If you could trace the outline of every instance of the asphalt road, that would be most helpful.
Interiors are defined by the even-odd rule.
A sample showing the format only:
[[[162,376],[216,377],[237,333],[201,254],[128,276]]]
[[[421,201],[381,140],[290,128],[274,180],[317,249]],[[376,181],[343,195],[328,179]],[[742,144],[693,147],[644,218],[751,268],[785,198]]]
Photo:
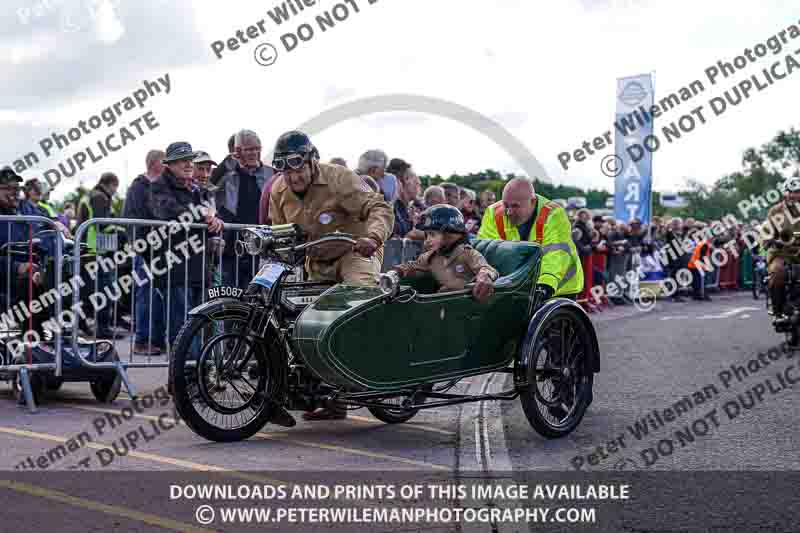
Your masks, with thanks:
[[[179,480],[224,483],[375,482],[431,480],[439,476],[467,484],[488,475],[504,484],[539,471],[543,479],[580,479],[588,473],[611,474],[663,471],[796,471],[800,468],[797,389],[777,377],[799,358],[767,351],[783,340],[771,331],[762,301],[755,303],[745,292],[719,296],[712,302],[660,303],[647,314],[626,306],[591,316],[598,331],[603,367],[595,382],[594,401],[578,429],[563,440],[546,440],[530,429],[518,401],[474,403],[420,412],[410,423],[386,426],[361,409],[344,421],[308,423],[300,419],[294,429],[267,427],[253,439],[235,444],[208,443],[174,420],[171,404],[155,394],[165,381],[166,369],[130,370],[140,394],[153,399],[152,405],[137,411],[124,393],[112,406],[96,403],[85,384],[67,384],[44,403],[35,415],[14,403],[8,386],[0,386],[0,498],[22,500],[0,523],[0,531],[23,519],[32,530],[60,524],[61,530],[196,531],[195,501],[169,499],[169,486]],[[368,531],[524,531],[528,524],[443,523],[414,526],[403,524],[370,527]],[[498,392],[506,386],[503,374],[466,379],[457,389],[473,393]],[[441,497],[461,508],[505,507],[491,498],[462,501]],[[303,526],[297,531],[331,531],[331,525]],[[551,530],[600,530],[573,524]],[[648,486],[676,485],[664,477]],[[736,376],[730,365],[742,365],[747,373]],[[731,418],[732,401],[738,402],[740,413]],[[51,451],[63,445],[67,452],[54,455]],[[246,526],[221,527],[217,530],[234,531]],[[761,362],[747,364],[762,352]],[[800,378],[800,369],[788,377]]]
[[[764,299],[757,302],[743,293],[733,298],[718,298],[712,302],[660,303],[655,311],[620,319],[599,318],[595,321],[602,354],[602,371],[595,377],[594,400],[580,426],[564,439],[546,442],[531,432],[519,404],[510,401],[503,406],[509,454],[516,470],[577,470],[587,471],[616,469],[665,470],[800,470],[800,430],[797,426],[800,413],[800,386],[784,388],[775,374],[794,364],[789,377],[800,376],[800,356],[773,351],[774,361],[766,354],[785,340],[771,329],[770,318],[763,308]],[[690,442],[684,431],[679,438],[674,434],[689,425],[695,440]],[[665,408],[674,414],[673,420],[666,421]],[[662,439],[672,439],[672,450],[667,443],[657,446]],[[732,365],[743,366],[746,373],[731,369]],[[691,407],[685,402],[674,405],[689,396]],[[655,409],[661,416],[661,422],[652,414]],[[757,359],[764,352],[766,364]],[[649,414],[656,424],[646,421]],[[761,395],[750,392],[757,387]],[[747,367],[751,359],[759,361]]]

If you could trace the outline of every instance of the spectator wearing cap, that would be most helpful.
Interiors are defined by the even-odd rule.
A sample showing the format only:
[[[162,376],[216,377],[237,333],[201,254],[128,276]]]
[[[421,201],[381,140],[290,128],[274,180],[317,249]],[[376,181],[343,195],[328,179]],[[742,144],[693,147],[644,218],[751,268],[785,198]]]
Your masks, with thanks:
[[[446,203],[455,207],[459,207],[461,195],[460,192],[460,187],[453,183],[445,182],[440,185],[444,189],[445,197],[445,203]]]
[[[172,351],[179,330],[185,321],[189,310],[200,303],[202,296],[200,292],[205,282],[204,261],[202,254],[194,253],[192,242],[205,242],[205,231],[198,229],[180,229],[155,251],[150,270],[155,275],[153,282],[158,289],[163,300],[167,303],[167,339]],[[188,142],[176,142],[167,147],[163,173],[151,188],[151,204],[156,220],[179,221],[182,214],[191,212],[191,205],[200,206],[203,199],[200,189],[193,186],[193,162],[197,155]],[[206,214],[209,233],[220,233],[224,224],[217,218]],[[170,268],[167,257],[170,252],[182,260],[177,264],[173,261]]]
[[[200,191],[203,204],[199,209],[204,216],[217,216],[215,195],[219,188],[210,181],[212,170],[217,164],[206,151],[198,151],[193,163],[193,183]],[[208,279],[207,286],[217,286],[222,284],[222,273],[217,264],[224,249],[224,240],[218,237],[208,239],[206,250],[210,260],[208,272],[214,272]]]
[[[237,163],[234,169],[225,173],[217,184],[218,188],[215,194],[215,200],[218,217],[226,223],[239,224],[258,224],[264,194],[269,195],[269,189],[274,178],[272,167],[262,164],[261,157],[262,144],[259,137],[255,131],[243,129],[234,135],[234,151]],[[258,259],[251,256],[236,257],[235,252],[236,231],[226,231],[224,235],[225,241],[222,263],[224,285],[245,289],[255,273]],[[267,220],[269,216],[267,212],[264,216]]]
[[[345,159],[340,157],[335,157],[330,160],[330,164],[334,164],[347,168],[349,168]]]
[[[5,287],[10,287],[10,294],[1,299],[3,309],[7,309],[20,301],[28,301],[30,288],[33,293],[32,297],[36,298],[41,292],[40,266],[31,258],[4,253],[0,255],[0,281],[5,295]],[[24,180],[7,166],[0,169],[0,215],[7,216],[19,216],[19,200],[20,184]],[[0,246],[12,243],[28,243],[31,238],[31,230],[26,222],[0,221]],[[33,316],[34,323],[34,329],[38,330],[37,326],[44,318],[38,313]],[[20,326],[27,330],[27,323]]]
[[[387,203],[392,204],[398,196],[398,192],[397,177],[393,174],[387,173],[386,168],[388,161],[388,156],[381,150],[367,150],[359,159],[357,173],[361,175],[368,175],[377,183]]]
[[[134,286],[135,339],[134,353],[148,355],[159,355],[166,347],[165,339],[164,304],[159,293],[155,290],[145,271],[145,259],[151,254],[149,249],[136,255],[133,265],[139,279],[147,281]],[[135,178],[127,191],[122,213],[122,218],[151,220],[155,218],[149,202],[153,183],[160,177],[164,167],[162,161],[166,155],[164,151],[156,149],[148,152],[145,159],[146,171]],[[129,238],[146,242],[146,235],[155,228],[151,226],[142,226],[131,229]]]

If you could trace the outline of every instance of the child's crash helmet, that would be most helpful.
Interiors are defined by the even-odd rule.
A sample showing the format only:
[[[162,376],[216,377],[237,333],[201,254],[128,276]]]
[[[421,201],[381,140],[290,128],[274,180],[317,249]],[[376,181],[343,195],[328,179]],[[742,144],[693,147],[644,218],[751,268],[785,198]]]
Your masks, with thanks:
[[[466,234],[467,232],[463,215],[457,208],[448,204],[438,204],[428,208],[422,215],[421,220],[416,229],[424,231],[439,231],[444,232]]]

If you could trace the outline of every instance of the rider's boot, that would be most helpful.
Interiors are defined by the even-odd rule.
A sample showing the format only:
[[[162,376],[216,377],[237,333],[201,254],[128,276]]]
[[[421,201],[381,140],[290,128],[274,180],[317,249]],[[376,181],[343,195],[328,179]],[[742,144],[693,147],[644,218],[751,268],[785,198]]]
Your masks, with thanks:
[[[273,424],[285,427],[293,427],[296,425],[296,421],[292,415],[283,406],[273,403],[272,408],[272,413],[268,421]]]
[[[774,318],[773,324],[777,327],[784,326],[789,324],[789,317],[784,316],[785,298],[785,293],[782,287],[773,287],[769,289],[770,291],[770,296],[772,303],[772,307]]]

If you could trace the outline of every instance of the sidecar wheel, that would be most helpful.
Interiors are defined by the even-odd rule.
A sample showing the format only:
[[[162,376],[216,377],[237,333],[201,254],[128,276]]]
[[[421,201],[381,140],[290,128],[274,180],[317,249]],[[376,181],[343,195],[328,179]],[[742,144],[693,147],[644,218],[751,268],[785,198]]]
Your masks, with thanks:
[[[584,321],[579,318],[574,310],[563,308],[555,311],[546,319],[540,330],[539,336],[531,343],[528,373],[528,385],[520,395],[523,410],[531,426],[541,435],[547,438],[560,438],[569,434],[579,425],[592,398],[593,373],[587,370],[586,358],[595,356],[591,335]]]
[[[192,317],[182,327],[176,339],[176,347],[170,360],[169,375],[176,410],[189,428],[202,437],[215,442],[234,442],[244,440],[254,435],[266,425],[272,413],[269,400],[277,386],[275,380],[279,372],[259,342],[241,333],[244,323],[239,320],[213,321],[205,317]],[[221,366],[228,362],[233,352],[231,346],[239,339],[243,344],[234,363],[246,365],[243,371],[230,370],[220,373]],[[201,344],[200,339],[205,339],[194,361],[191,352],[193,343]],[[242,400],[241,405],[233,406],[235,400]]]
[[[381,421],[388,424],[397,424],[407,422],[419,412],[419,409],[413,409],[409,410],[403,409],[393,409],[374,407],[368,407],[368,411],[376,418]],[[434,385],[427,385],[422,388],[423,391],[431,391],[433,386]]]

